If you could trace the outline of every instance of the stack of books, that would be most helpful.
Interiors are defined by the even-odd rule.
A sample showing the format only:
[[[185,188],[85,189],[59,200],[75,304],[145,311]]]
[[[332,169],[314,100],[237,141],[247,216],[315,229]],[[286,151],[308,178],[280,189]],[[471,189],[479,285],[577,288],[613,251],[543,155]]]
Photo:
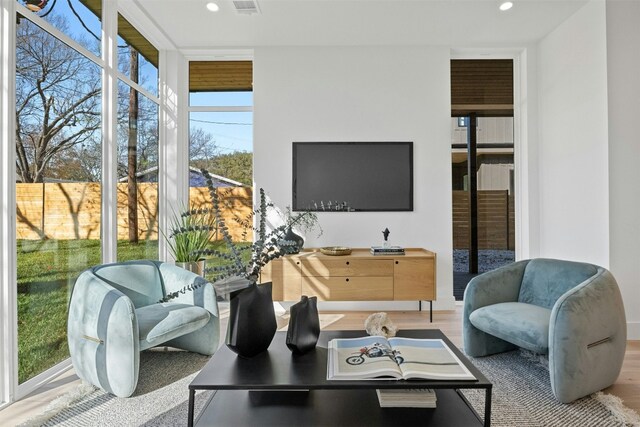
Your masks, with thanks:
[[[435,390],[431,389],[376,389],[379,402],[381,408],[405,407],[426,408],[436,408],[437,398]]]
[[[388,247],[380,246],[372,246],[370,252],[374,255],[405,255],[405,249],[400,246],[386,246]]]

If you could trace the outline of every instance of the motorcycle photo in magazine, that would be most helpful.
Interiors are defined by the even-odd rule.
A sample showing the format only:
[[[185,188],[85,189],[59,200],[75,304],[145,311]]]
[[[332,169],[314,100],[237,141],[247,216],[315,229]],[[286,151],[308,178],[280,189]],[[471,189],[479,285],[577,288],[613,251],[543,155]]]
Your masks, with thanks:
[[[441,339],[417,339],[397,337],[387,338],[380,336],[370,336],[359,338],[332,339],[328,344],[328,359],[327,380],[398,379],[461,380],[477,380],[473,375]]]

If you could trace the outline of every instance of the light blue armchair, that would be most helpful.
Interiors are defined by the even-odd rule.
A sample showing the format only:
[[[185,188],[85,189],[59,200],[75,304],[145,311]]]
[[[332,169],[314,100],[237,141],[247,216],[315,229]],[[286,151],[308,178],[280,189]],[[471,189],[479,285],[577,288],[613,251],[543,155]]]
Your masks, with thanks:
[[[464,295],[463,336],[465,352],[472,357],[485,356],[521,347],[540,354],[549,354],[549,368],[552,392],[560,402],[567,403],[607,387],[615,382],[620,372],[626,347],[626,322],[623,303],[617,283],[609,271],[596,265],[551,259],[534,259],[514,263],[476,277],[468,284]]]
[[[127,397],[134,393],[138,379],[140,351],[159,345],[174,347],[206,355],[214,354],[219,345],[219,319],[216,294],[212,284],[205,281],[202,277],[171,264],[154,261],[130,261],[97,266],[84,271],[77,279],[70,298],[68,318],[68,342],[72,362],[78,377],[119,397]],[[201,285],[197,290],[181,293],[168,303],[157,303],[168,294],[179,291],[186,285]]]

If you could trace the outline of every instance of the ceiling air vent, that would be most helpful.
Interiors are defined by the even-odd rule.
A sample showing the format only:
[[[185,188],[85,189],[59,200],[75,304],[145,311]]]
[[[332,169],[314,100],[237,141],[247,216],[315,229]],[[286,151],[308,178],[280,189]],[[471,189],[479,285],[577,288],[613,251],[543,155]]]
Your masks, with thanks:
[[[236,11],[241,14],[250,14],[259,13],[260,11],[256,0],[233,0],[233,4]]]

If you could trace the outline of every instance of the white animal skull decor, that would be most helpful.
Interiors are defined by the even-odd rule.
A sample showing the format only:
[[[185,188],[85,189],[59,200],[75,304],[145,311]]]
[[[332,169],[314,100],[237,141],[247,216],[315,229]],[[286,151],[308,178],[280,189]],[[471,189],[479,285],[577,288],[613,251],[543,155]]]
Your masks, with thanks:
[[[385,312],[380,312],[372,314],[366,319],[364,324],[366,332],[370,335],[376,335],[383,336],[387,338],[395,336],[397,331],[397,327],[393,323]]]

